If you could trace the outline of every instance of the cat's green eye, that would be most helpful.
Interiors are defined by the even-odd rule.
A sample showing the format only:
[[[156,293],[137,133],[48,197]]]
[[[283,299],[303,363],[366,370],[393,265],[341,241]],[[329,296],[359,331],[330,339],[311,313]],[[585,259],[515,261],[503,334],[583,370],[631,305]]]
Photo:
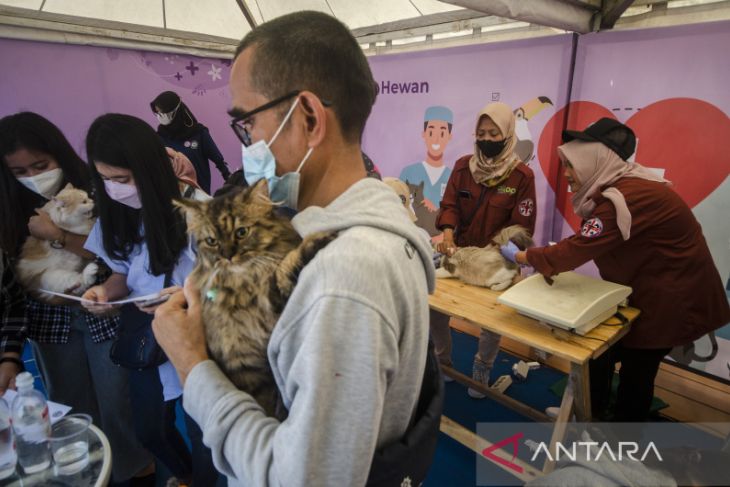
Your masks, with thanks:
[[[218,244],[217,240],[216,239],[211,237],[207,237],[205,240],[206,244],[210,246],[217,246]]]
[[[247,228],[245,227],[240,227],[235,230],[235,234],[236,238],[243,238],[247,233]]]

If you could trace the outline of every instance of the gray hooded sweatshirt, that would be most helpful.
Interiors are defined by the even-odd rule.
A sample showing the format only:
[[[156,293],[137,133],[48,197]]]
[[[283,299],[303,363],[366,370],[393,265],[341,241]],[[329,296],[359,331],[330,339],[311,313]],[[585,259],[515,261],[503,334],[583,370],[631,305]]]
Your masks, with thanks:
[[[269,363],[290,416],[282,422],[267,416],[249,394],[237,390],[210,359],[195,366],[188,376],[184,389],[184,408],[202,428],[205,444],[211,448],[215,466],[229,477],[229,486],[356,486],[365,484],[375,449],[401,437],[410,424],[423,380],[429,328],[428,295],[435,288],[431,244],[411,221],[396,194],[382,182],[372,179],[359,181],[326,207],[309,207],[294,217],[293,224],[302,237],[318,231],[340,231],[339,236],[316,256],[302,271],[297,285],[274,329],[268,348]]]

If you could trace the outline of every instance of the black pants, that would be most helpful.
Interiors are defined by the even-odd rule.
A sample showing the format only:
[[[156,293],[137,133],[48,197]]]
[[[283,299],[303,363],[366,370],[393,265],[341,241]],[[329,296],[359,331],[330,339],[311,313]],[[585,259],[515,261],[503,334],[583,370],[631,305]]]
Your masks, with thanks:
[[[647,420],[649,414],[654,391],[654,383],[661,360],[670,352],[672,348],[658,349],[640,349],[624,347],[619,342],[597,359],[590,362],[590,383],[593,417],[599,419],[604,418],[607,412],[616,362],[621,364],[613,421],[620,422],[641,422]]]
[[[195,486],[215,486],[219,475],[213,464],[211,452],[202,442],[202,433],[195,421],[186,414],[184,419],[192,447],[192,456],[175,424],[177,399],[165,402],[157,367],[144,370],[130,370],[129,377],[130,392],[136,432],[140,442],[162,462],[175,477],[188,482],[192,480]]]

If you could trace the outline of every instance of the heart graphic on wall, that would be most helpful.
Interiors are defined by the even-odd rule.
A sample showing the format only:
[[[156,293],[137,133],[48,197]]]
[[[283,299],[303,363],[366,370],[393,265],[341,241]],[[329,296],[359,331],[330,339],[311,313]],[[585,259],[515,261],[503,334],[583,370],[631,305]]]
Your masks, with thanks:
[[[637,143],[636,162],[656,170],[673,183],[673,188],[692,209],[716,189],[726,178],[730,172],[730,118],[715,106],[702,100],[687,98],[672,98],[658,101],[640,109],[625,122],[636,133]],[[603,117],[617,118],[614,113],[602,105],[588,101],[576,101],[561,109],[549,120],[541,134],[538,149],[538,156],[543,171],[556,195],[556,206],[574,230],[580,226],[580,219],[572,210],[571,199],[556,150],[561,143],[561,134],[567,113],[568,118],[567,129],[582,130],[591,123]]]

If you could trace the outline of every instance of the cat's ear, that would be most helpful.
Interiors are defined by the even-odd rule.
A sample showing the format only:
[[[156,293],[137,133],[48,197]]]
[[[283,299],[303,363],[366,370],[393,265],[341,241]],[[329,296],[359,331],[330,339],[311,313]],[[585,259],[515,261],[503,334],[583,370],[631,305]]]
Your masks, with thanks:
[[[188,223],[194,220],[201,216],[202,212],[202,202],[200,202],[188,199],[176,199],[172,201],[174,207],[175,207],[184,214]]]
[[[74,187],[71,183],[67,183],[65,187],[64,186],[63,190],[67,190],[74,189]]]
[[[255,183],[249,192],[250,198],[256,201],[263,202],[270,202],[269,193],[268,183],[265,178],[261,178],[260,180]],[[244,194],[239,196],[245,200],[245,191]]]

